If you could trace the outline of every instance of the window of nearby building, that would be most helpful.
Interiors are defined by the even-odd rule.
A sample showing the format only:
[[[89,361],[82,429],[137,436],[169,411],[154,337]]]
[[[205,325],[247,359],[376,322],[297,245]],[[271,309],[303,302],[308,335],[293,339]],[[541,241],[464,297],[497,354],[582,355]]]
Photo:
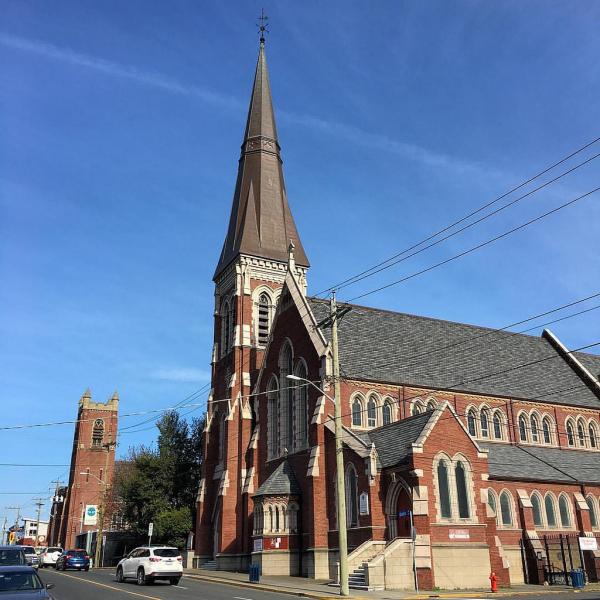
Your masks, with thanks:
[[[567,434],[567,441],[569,446],[574,446],[575,444],[574,430],[572,422],[568,421],[567,424],[566,428]]]
[[[362,402],[360,396],[356,396],[353,401],[352,406],[352,422],[353,426],[358,426],[359,428],[362,424]]]
[[[540,527],[543,525],[542,512],[540,497],[535,493],[531,498],[533,517],[534,521],[534,525]]]
[[[376,427],[376,420],[377,406],[374,398],[370,396],[367,406],[367,423],[368,427]]]
[[[526,442],[527,440],[527,423],[526,419],[524,415],[520,415],[518,420],[519,432],[519,436],[521,441]]]
[[[538,418],[534,415],[533,414],[530,421],[531,427],[531,438],[532,442],[537,443],[539,440],[539,429]]]
[[[476,437],[477,433],[476,428],[476,414],[474,409],[470,409],[467,414],[467,422],[469,434],[474,437]]]
[[[571,528],[571,521],[570,514],[569,503],[565,495],[561,495],[559,499],[559,511],[561,522],[562,528]]]
[[[511,497],[508,491],[504,490],[500,495],[500,502],[501,522],[503,526],[510,526],[513,524],[511,504]]]
[[[346,501],[347,523],[348,527],[354,527],[358,526],[358,502],[357,479],[357,475],[353,465],[349,464],[346,470],[345,485],[346,483]]]
[[[554,502],[553,497],[548,494],[544,500],[546,516],[546,522],[549,527],[556,527],[556,515]]]
[[[485,438],[489,437],[489,414],[488,409],[485,408],[481,410],[480,416],[481,436]]]
[[[92,437],[92,447],[97,448],[103,447],[102,446],[104,434],[104,419],[96,419],[93,424]]]
[[[596,509],[596,502],[593,496],[586,497],[586,502],[588,506],[589,510],[591,525],[593,529],[598,529],[598,517]]]
[[[455,469],[455,474],[459,515],[460,518],[469,518],[470,516],[468,495],[465,470],[464,466],[461,462],[457,462]]]
[[[500,414],[497,410],[494,414],[493,418],[493,422],[494,438],[497,439],[502,439],[502,422]]]
[[[440,513],[442,518],[450,518],[451,516],[450,492],[448,474],[448,468],[446,462],[442,460],[438,464],[437,473],[440,501]]]
[[[385,400],[382,411],[382,417],[383,425],[386,425],[392,422],[392,407],[389,400]]]
[[[545,417],[542,422],[543,440],[545,444],[551,444],[552,440],[551,435],[551,423],[549,418]]]

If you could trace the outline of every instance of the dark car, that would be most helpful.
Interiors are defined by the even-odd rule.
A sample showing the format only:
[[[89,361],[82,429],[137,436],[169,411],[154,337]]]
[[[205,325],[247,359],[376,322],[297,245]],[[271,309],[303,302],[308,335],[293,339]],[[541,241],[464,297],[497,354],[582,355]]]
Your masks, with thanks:
[[[65,550],[58,558],[55,564],[55,569],[60,570],[73,569],[89,571],[90,561],[88,554],[85,550],[77,549]]]
[[[0,546],[0,566],[16,566],[27,565],[27,561],[25,556],[20,546]]]
[[[52,583],[44,586],[35,569],[29,566],[0,566],[0,599],[5,600],[52,600],[53,596],[46,590],[53,588]]]

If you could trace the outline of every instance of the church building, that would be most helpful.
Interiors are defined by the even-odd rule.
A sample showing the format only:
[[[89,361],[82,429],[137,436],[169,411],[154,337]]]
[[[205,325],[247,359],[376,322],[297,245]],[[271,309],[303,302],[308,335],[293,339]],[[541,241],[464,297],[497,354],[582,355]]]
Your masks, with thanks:
[[[372,589],[413,589],[417,578],[420,589],[486,587],[493,571],[501,584],[556,582],[573,568],[582,567],[591,581],[600,578],[600,558],[596,538],[600,538],[600,356],[570,351],[550,330],[531,336],[350,304],[339,324],[344,473],[351,584]],[[214,341],[212,352],[212,388],[209,397],[195,539],[195,565],[222,570],[246,570],[250,564],[260,564],[263,575],[292,575],[335,581],[338,576],[338,545],[331,332],[325,325],[330,303],[307,295],[309,262],[288,203],[264,47],[261,41],[227,233],[215,272]]]

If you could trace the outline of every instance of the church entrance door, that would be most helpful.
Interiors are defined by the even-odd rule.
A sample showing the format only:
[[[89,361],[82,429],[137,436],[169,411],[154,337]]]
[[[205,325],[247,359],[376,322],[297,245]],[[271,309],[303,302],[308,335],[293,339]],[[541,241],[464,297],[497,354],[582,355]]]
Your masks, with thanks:
[[[412,503],[408,493],[405,488],[401,488],[399,492],[396,504],[396,537],[411,537],[411,519]]]

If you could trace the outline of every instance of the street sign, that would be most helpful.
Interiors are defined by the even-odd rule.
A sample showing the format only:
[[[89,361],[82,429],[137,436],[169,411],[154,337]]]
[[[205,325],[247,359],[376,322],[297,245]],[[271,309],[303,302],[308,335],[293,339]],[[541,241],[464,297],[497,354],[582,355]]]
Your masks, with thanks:
[[[153,534],[153,522],[150,522],[148,528],[148,535],[150,538]]]

